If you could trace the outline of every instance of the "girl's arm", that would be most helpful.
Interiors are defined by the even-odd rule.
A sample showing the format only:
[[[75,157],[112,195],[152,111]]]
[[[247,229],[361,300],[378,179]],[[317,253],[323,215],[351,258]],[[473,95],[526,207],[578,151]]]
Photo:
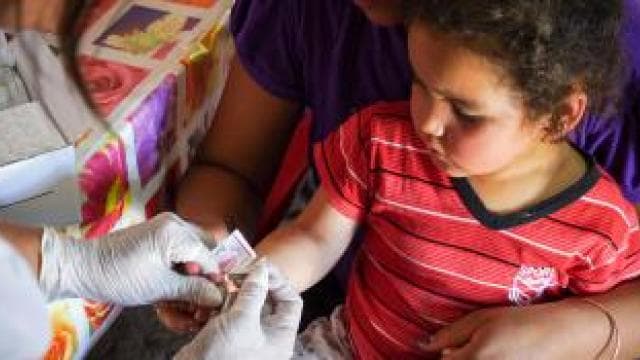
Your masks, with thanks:
[[[278,229],[265,238],[256,248],[257,252],[265,256],[287,275],[295,288],[299,291],[303,291],[322,279],[333,267],[345,251],[351,240],[357,228],[358,222],[342,214],[330,205],[325,191],[319,187],[311,202],[305,209],[301,215],[288,225]]]

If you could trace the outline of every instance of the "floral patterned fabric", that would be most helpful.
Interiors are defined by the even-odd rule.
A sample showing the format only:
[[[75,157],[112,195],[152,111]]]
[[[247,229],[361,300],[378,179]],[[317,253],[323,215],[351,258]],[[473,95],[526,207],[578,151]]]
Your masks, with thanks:
[[[171,199],[175,185],[186,169],[211,120],[221,93],[232,51],[230,38],[224,29],[233,0],[127,0],[96,0],[82,23],[83,35],[80,60],[81,72],[98,112],[104,117],[105,133],[92,133],[77,141],[79,185],[83,201],[81,209],[81,223],[68,231],[89,240],[114,230],[143,221],[165,208]],[[81,299],[70,299],[49,304],[49,314],[54,336],[45,359],[80,359],[119,313],[119,307]]]

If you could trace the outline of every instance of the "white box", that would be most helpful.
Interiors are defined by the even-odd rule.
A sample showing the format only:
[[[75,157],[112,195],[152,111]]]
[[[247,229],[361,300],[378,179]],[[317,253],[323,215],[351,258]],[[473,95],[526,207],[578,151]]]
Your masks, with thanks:
[[[25,84],[31,102],[0,111],[0,218],[16,222],[35,225],[49,224],[56,225],[76,224],[80,222],[81,196],[77,176],[75,142],[84,135],[100,128],[101,124],[83,101],[73,83],[69,80],[59,59],[55,56],[42,36],[35,32],[27,31],[15,35],[8,49],[15,57],[17,70]]]
[[[79,194],[75,166],[75,151],[73,144],[69,144],[55,127],[38,102],[30,102],[0,112],[0,218],[23,223],[38,224],[66,224],[77,223],[79,219]]]

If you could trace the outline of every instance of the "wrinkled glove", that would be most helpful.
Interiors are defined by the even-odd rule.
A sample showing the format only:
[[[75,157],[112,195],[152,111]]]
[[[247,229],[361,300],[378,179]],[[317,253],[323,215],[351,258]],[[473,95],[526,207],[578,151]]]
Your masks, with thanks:
[[[174,360],[200,359],[235,360],[259,359],[263,360],[290,359],[293,354],[293,350],[302,310],[302,300],[286,279],[273,267],[268,265],[262,259],[244,281],[232,306],[220,314],[213,315],[207,324],[190,343],[175,356]]]
[[[121,230],[97,239],[88,241],[65,237],[52,228],[45,228],[42,240],[42,263],[39,281],[41,289],[49,299],[68,297],[80,297],[127,306],[146,304],[164,300],[181,300],[208,306],[220,306],[222,297],[216,286],[203,277],[185,276],[171,270],[177,264],[197,264],[204,273],[217,273],[218,265],[203,242],[207,235],[201,230],[170,213],[163,213],[144,223]]]

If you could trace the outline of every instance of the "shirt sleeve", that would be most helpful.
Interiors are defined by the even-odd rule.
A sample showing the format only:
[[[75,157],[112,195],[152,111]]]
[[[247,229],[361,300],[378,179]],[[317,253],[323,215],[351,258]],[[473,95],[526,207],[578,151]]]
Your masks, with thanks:
[[[0,293],[0,348],[0,359],[33,359],[40,358],[44,355],[50,340],[50,329],[45,300],[39,289],[34,275],[21,256],[16,253],[8,244],[0,240],[0,285],[2,289]]]
[[[278,97],[299,102],[304,102],[304,82],[302,60],[301,21],[302,1],[296,0],[236,0],[231,12],[230,25],[230,30],[234,37],[237,56],[244,67],[256,82],[267,91]]]
[[[370,201],[370,154],[371,150],[370,141],[367,141],[369,124],[368,112],[361,112],[352,116],[344,123],[322,141],[314,144],[314,161],[320,180],[321,186],[325,191],[332,206],[345,215],[357,221],[361,221],[367,211]]]
[[[593,246],[587,253],[592,262],[591,266],[582,266],[572,269],[569,273],[570,281],[569,288],[574,292],[580,294],[600,293],[605,292],[625,281],[640,277],[640,231],[636,214],[632,206],[627,203],[618,209],[624,210],[625,223],[624,228],[618,224],[610,227],[621,229],[613,232],[612,245],[602,242]],[[603,216],[611,216],[611,214],[603,214]]]

